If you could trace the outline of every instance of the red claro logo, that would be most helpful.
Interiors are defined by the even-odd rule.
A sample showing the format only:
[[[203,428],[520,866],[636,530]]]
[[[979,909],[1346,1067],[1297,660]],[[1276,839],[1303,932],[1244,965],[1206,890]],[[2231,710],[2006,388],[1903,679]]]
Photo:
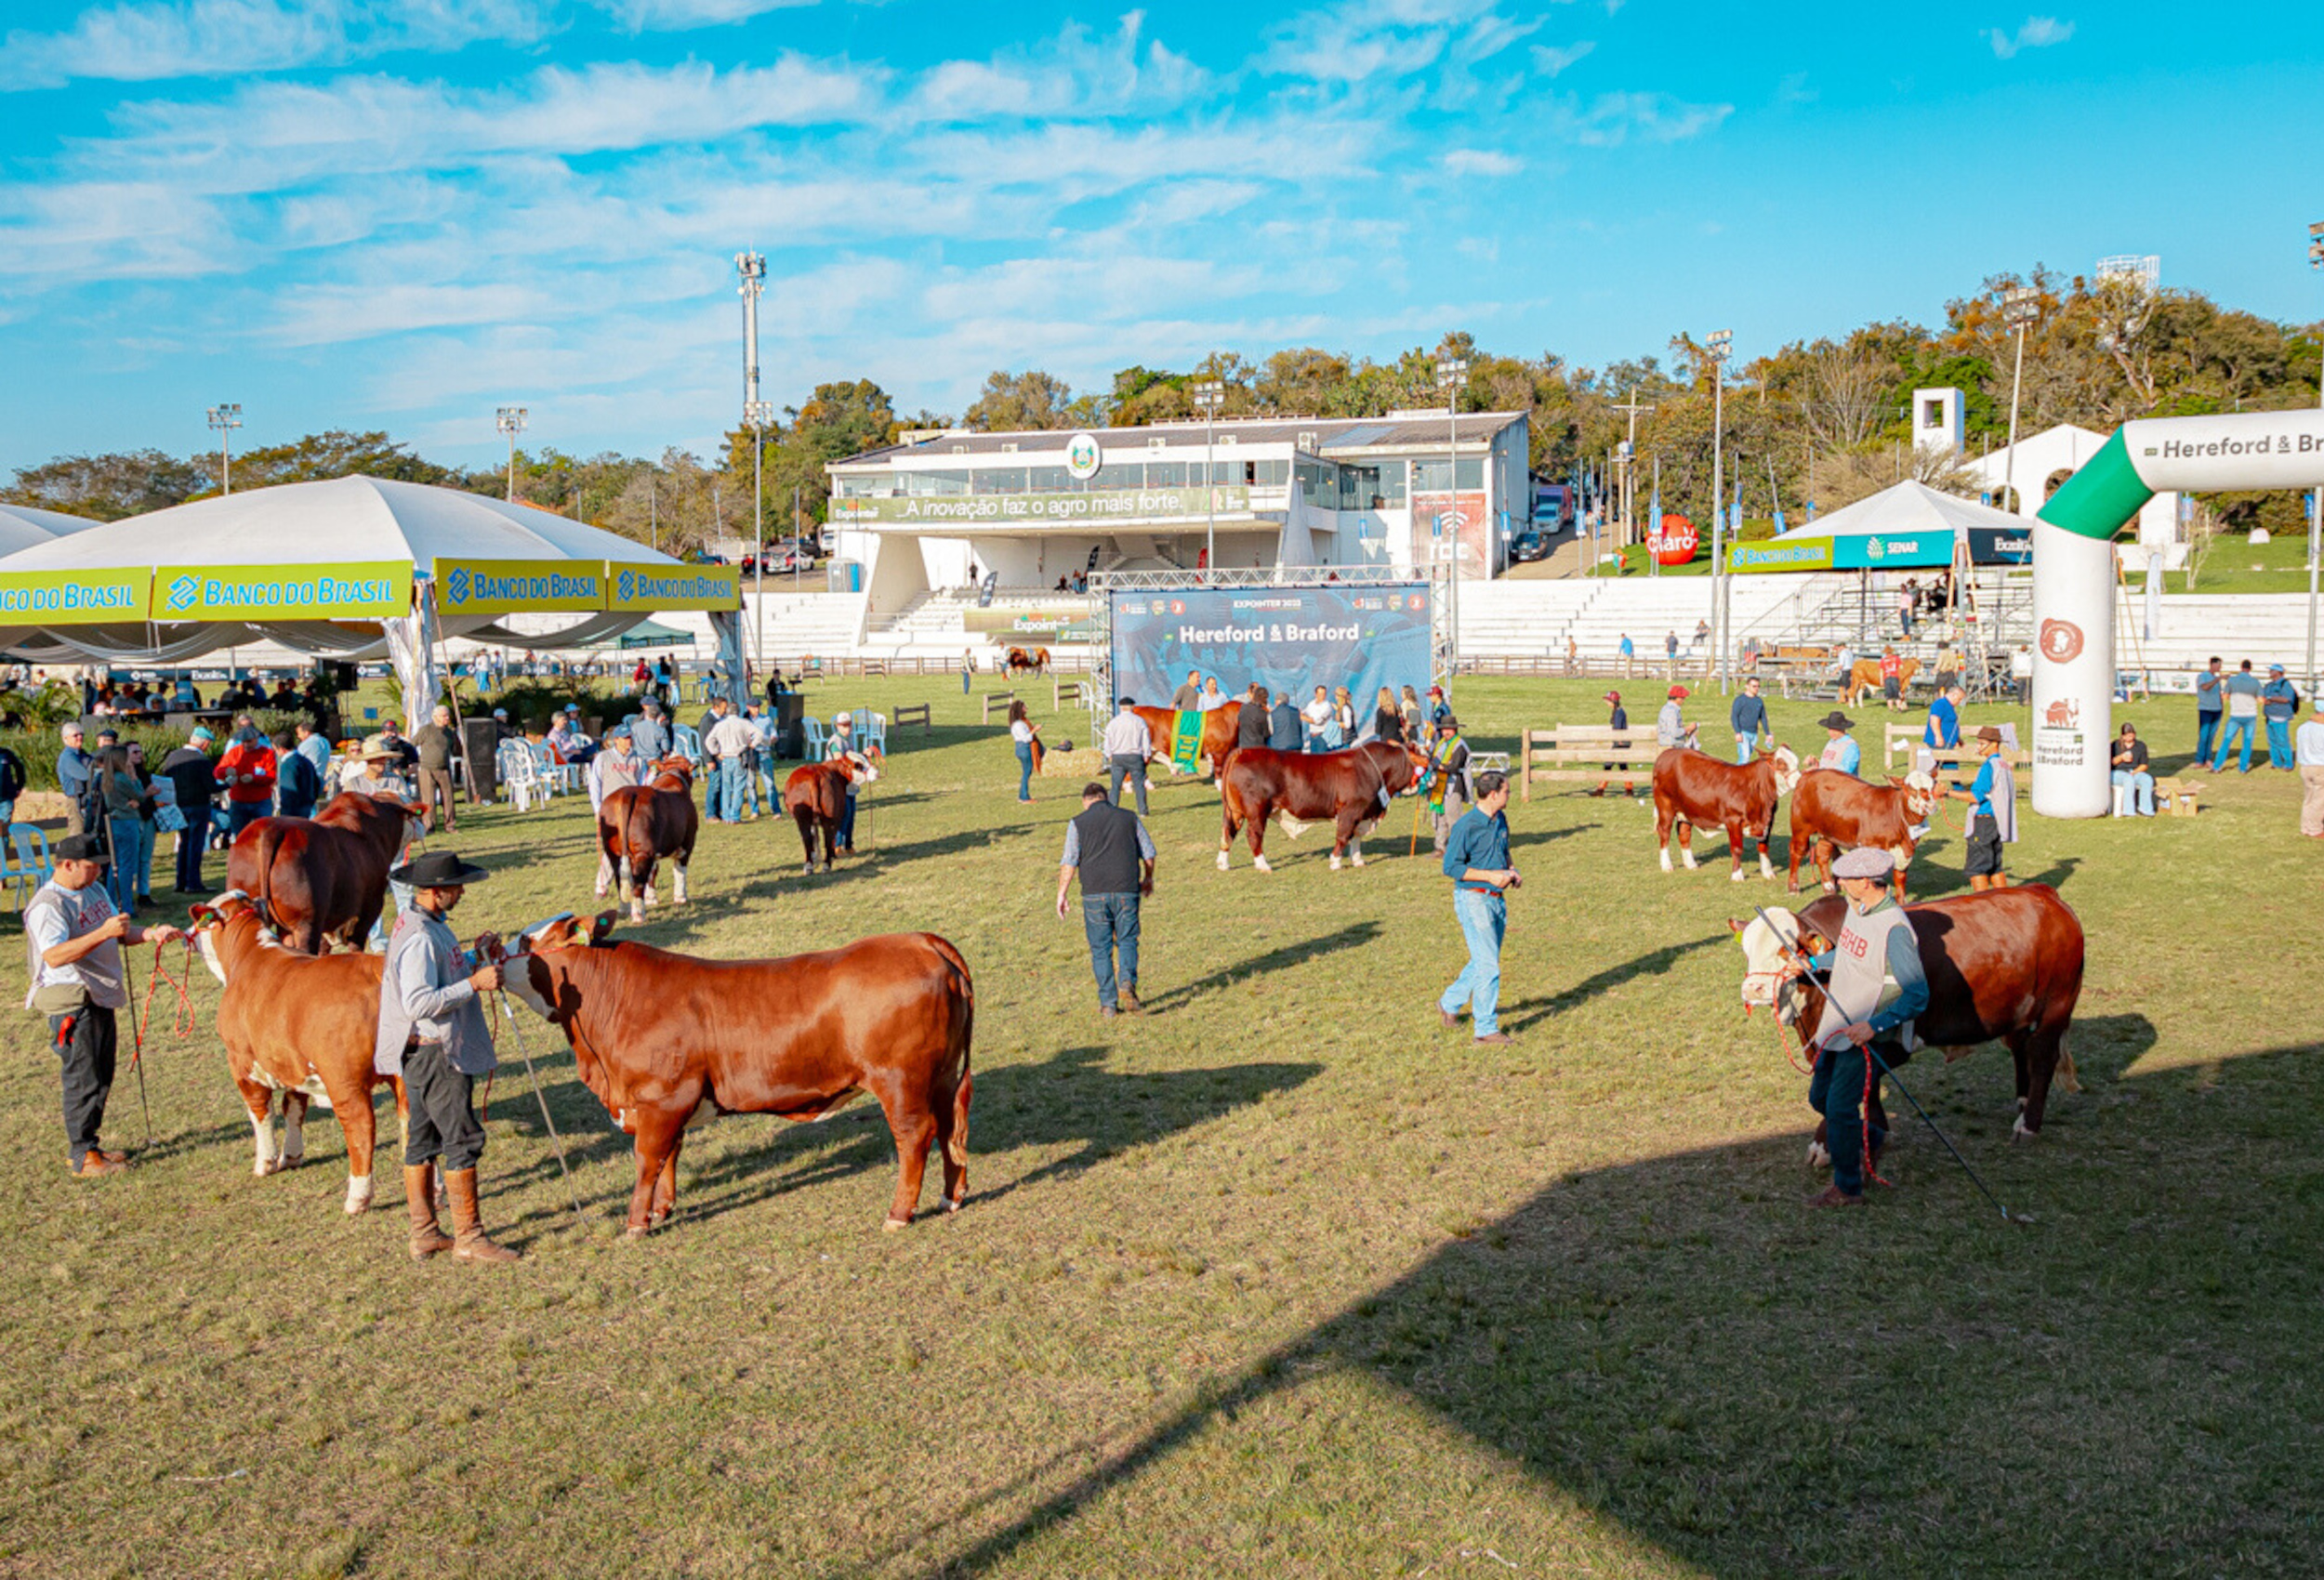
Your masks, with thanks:
[[[2042,622],[2039,634],[2039,647],[2042,654],[2053,662],[2062,664],[2069,663],[2080,654],[2084,647],[2084,634],[2073,622],[2058,619],[2047,619]]]
[[[1648,546],[1659,564],[1666,565],[1683,565],[1692,560],[1699,546],[1699,530],[1688,518],[1673,513],[1665,513],[1661,519],[1658,532],[1650,528]]]

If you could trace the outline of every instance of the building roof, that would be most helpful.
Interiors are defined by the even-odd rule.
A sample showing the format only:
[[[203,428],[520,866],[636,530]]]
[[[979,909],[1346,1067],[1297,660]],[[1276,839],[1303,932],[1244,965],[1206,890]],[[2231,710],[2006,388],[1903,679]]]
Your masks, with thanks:
[[[1924,532],[1990,528],[2023,532],[2026,523],[2021,517],[1934,489],[1916,481],[1908,480],[1776,535],[1776,542],[1842,536],[1901,534]]]
[[[1209,430],[1216,441],[1246,444],[1299,442],[1302,435],[1314,435],[1311,448],[1328,457],[1357,456],[1379,452],[1403,453],[1442,446],[1451,427],[1461,448],[1484,447],[1511,426],[1526,421],[1526,413],[1463,413],[1456,418],[1422,412],[1400,412],[1384,416],[1344,418],[1301,416],[1221,419]],[[831,467],[885,464],[902,457],[988,456],[1005,454],[1061,455],[1075,429],[1037,429],[1003,432],[944,431],[913,443],[887,446],[830,463]],[[1143,426],[1090,429],[1103,449],[1143,452],[1154,440],[1197,447],[1206,441],[1206,426],[1198,420],[1182,420]]]

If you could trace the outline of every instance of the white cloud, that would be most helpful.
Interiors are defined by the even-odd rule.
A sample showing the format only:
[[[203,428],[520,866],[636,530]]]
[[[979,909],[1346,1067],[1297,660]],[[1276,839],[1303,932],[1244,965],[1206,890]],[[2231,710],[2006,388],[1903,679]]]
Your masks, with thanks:
[[[1440,164],[1448,174],[1455,176],[1503,177],[1515,175],[1524,169],[1524,162],[1515,156],[1498,151],[1463,148],[1452,150],[1441,157]]]
[[[1670,143],[1688,139],[1717,127],[1735,109],[1731,104],[1689,104],[1667,94],[1652,92],[1619,92],[1600,95],[1585,109],[1572,103],[1563,107],[1558,119],[1562,131],[1575,142],[1591,147],[1617,147],[1635,139],[1655,143]]]
[[[1501,13],[1495,0],[1340,0],[1336,4],[1301,13],[1270,31],[1268,47],[1254,64],[1261,74],[1291,76],[1327,86],[1349,86],[1375,79],[1396,81],[1422,74],[1446,59],[1467,67],[1499,54],[1542,25],[1539,20],[1521,23]]]
[[[1569,46],[1557,46],[1538,45],[1531,47],[1530,52],[1537,72],[1545,76],[1555,77],[1592,52],[1595,47],[1594,42],[1584,40]]]
[[[653,31],[680,31],[742,21],[769,11],[815,4],[817,0],[591,0],[619,24],[635,33]]]
[[[2024,50],[2064,44],[2072,38],[2076,25],[2070,21],[2062,22],[2053,17],[2037,16],[2028,18],[2014,35],[2000,28],[1988,30],[1987,36],[1996,56],[2004,60],[2012,59]]]

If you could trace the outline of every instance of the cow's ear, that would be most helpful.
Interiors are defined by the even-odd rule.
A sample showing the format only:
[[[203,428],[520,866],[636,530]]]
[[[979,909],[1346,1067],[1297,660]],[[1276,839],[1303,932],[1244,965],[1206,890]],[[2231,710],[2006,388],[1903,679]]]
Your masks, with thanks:
[[[593,947],[601,944],[614,928],[618,913],[611,908],[596,915],[592,923],[589,935],[589,944]]]
[[[1892,774],[1885,775],[1890,785],[1899,788],[1908,788],[1908,781],[1904,778]]]
[[[1739,937],[1743,929],[1742,925],[1739,921],[1734,918],[1728,918],[1728,925],[1732,933]]]

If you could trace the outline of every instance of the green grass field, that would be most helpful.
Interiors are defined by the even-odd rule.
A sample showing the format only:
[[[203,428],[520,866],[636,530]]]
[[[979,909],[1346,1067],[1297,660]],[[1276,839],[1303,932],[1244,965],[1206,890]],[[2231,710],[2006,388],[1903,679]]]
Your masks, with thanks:
[[[0,1575],[2301,1575],[2323,1572],[2323,1071],[2304,968],[2315,956],[2322,850],[2296,838],[2290,774],[2215,783],[2198,819],[2028,824],[2014,871],[2059,884],[2090,932],[2090,968],[2072,1044],[2087,1093],[2054,1098],[2042,1139],[2013,1147],[2007,1054],[1915,1060],[1906,1079],[2026,1226],[2003,1224],[1907,1110],[1870,1211],[1809,1215],[1804,1088],[1761,1018],[1742,1019],[1728,921],[1780,887],[1656,868],[1647,808],[1565,792],[1511,808],[1519,863],[1503,995],[1516,1047],[1483,1052],[1439,1030],[1432,1002],[1461,961],[1446,883],[1399,823],[1365,870],[1328,873],[1318,839],[1269,841],[1276,874],[1213,870],[1219,814],[1208,786],[1156,787],[1161,891],[1146,912],[1145,1019],[1099,1021],[1079,929],[1050,912],[1058,844],[1078,784],[1050,779],[1020,809],[1009,745],[944,681],[822,684],[813,709],[931,700],[940,728],[897,744],[852,867],[811,882],[786,824],[706,829],[689,909],[656,912],[639,937],[706,955],[775,955],[905,928],[948,935],[978,976],[976,1085],[968,1209],[882,1234],[893,1150],[870,1104],[812,1128],[736,1117],[693,1133],[668,1230],[623,1243],[628,1150],[537,1022],[525,1029],[589,1215],[577,1226],[513,1046],[490,1105],[485,1219],[529,1255],[506,1271],[409,1263],[392,1154],[374,1213],[347,1220],[338,1127],[318,1111],[302,1170],[261,1180],[215,1037],[156,1035],[148,1056],[154,1145],[125,1178],[81,1183],[63,1172],[54,1061],[29,1014],[7,1019],[0,1100],[0,1207],[14,1231],[0,1273]],[[498,869],[459,913],[466,931],[589,905],[585,799],[531,815],[480,813],[461,849]],[[1483,737],[1600,718],[1597,683],[1469,680],[1458,700]],[[2189,708],[2131,708],[2170,770],[2192,745]],[[1939,831],[1916,871],[1921,894],[1961,890],[1959,836]],[[138,1089],[124,1068],[108,1139],[140,1140]],[[1822,704],[1776,703],[1782,733],[1804,746]],[[0,987],[21,997],[21,948],[0,944]]]

